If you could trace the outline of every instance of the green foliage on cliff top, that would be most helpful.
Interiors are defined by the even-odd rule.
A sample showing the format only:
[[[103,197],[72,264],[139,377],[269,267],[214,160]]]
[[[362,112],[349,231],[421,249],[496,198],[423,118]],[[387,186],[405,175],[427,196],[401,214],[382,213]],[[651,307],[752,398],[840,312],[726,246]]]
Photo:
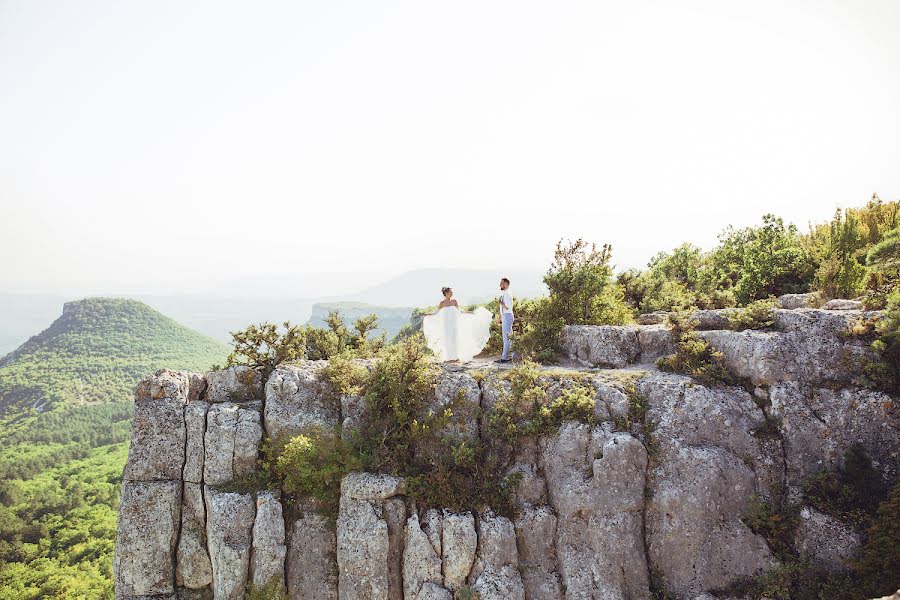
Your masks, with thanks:
[[[649,263],[645,270],[632,269],[619,275],[618,282],[625,287],[625,297],[631,307],[640,312],[661,310],[682,311],[692,308],[725,308],[787,293],[821,291],[826,297],[853,298],[865,294],[873,294],[878,304],[896,284],[900,275],[900,235],[896,232],[900,223],[900,202],[885,202],[874,196],[865,206],[839,210],[829,222],[811,226],[808,233],[801,233],[797,227],[774,215],[764,215],[760,225],[736,229],[728,226],[720,235],[718,245],[708,252],[690,244],[684,244],[669,252],[659,252]]]

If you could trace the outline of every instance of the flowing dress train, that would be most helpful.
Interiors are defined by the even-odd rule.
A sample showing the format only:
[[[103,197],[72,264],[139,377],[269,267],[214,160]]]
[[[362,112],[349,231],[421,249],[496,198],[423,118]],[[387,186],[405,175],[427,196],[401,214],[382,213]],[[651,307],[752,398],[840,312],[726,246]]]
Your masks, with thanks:
[[[492,313],[483,307],[479,307],[472,313],[464,313],[454,306],[441,308],[436,314],[423,317],[423,330],[428,346],[441,361],[457,360],[467,362],[482,351],[489,338]]]

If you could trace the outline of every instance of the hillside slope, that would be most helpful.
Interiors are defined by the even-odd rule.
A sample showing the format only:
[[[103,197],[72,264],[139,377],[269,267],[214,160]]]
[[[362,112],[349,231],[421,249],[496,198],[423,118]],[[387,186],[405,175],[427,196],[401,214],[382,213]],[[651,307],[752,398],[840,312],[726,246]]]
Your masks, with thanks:
[[[206,370],[215,362],[221,362],[228,352],[225,345],[191,330],[155,311],[143,303],[126,299],[90,298],[65,304],[62,315],[46,329],[0,360],[0,422],[8,423],[23,416],[37,414],[62,404],[79,405],[127,399],[137,381],[149,371],[167,367]]]
[[[112,554],[122,469],[127,453],[132,410],[131,394],[139,375],[165,367],[206,369],[225,358],[227,347],[181,325],[135,300],[95,298],[65,304],[63,313],[52,325],[0,361],[0,597],[11,600],[44,597],[90,599],[112,597]]]

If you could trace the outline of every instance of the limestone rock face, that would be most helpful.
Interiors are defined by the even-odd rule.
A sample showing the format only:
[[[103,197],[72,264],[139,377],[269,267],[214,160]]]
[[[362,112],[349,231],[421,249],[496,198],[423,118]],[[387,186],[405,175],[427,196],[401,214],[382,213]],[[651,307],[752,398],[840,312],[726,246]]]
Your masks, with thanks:
[[[252,540],[252,533],[255,517],[255,503],[252,495],[218,491],[214,488],[207,486],[204,491],[206,503],[208,544],[213,576],[212,588],[215,600],[242,600],[248,580]]]
[[[562,593],[558,570],[556,546],[557,532],[557,518],[550,506],[528,507],[523,508],[515,523],[520,558],[519,562],[526,598],[541,598],[549,600],[562,600]]]
[[[754,489],[753,471],[737,457],[720,448],[698,448],[676,445],[667,451],[660,467],[655,470],[652,496],[647,513],[647,539],[650,559],[659,571],[666,588],[679,595],[726,587],[739,579],[752,577],[759,574],[774,564],[767,543],[741,523],[741,518],[749,512],[749,501]]]
[[[724,353],[728,366],[747,379],[740,387],[713,386],[655,369],[653,359],[672,351],[672,339],[667,324],[567,328],[562,337],[564,349],[580,363],[620,367],[611,369],[547,369],[538,376],[549,404],[576,387],[593,390],[593,421],[568,421],[552,432],[521,439],[501,451],[507,474],[520,478],[511,500],[518,506],[512,517],[481,506],[478,513],[423,506],[407,495],[405,479],[377,473],[351,473],[343,478],[337,519],[316,512],[309,500],[262,489],[237,493],[252,483],[264,427],[268,435],[292,435],[310,427],[340,428],[345,436],[366,417],[363,397],[338,397],[320,380],[324,362],[278,368],[266,384],[264,398],[254,371],[233,369],[202,375],[161,370],[136,388],[132,444],[124,475],[114,563],[117,600],[242,598],[248,585],[283,579],[288,597],[297,600],[448,600],[476,593],[481,600],[648,599],[650,574],[669,598],[716,600],[716,591],[764,573],[777,564],[765,540],[745,526],[756,501],[802,500],[802,481],[819,471],[838,468],[847,449],[860,444],[886,482],[900,479],[900,433],[895,396],[855,385],[861,359],[869,355],[868,341],[845,334],[858,319],[878,318],[878,312],[776,308],[773,327],[740,332],[721,329],[729,311],[704,311],[699,315],[709,328],[699,333]],[[528,395],[515,397],[507,371],[444,365],[424,409],[433,413],[453,405],[453,419],[441,434],[452,440],[491,443],[490,415],[500,401],[530,410]],[[818,568],[837,573],[856,555],[864,532],[806,505],[793,542]],[[429,459],[436,448],[414,447],[417,457]]]
[[[444,371],[439,378],[435,389],[434,400],[429,408],[431,412],[437,414],[449,406],[453,406],[452,416],[446,431],[447,435],[458,441],[466,440],[475,441],[478,436],[478,424],[477,413],[480,407],[480,401],[481,391],[477,381],[469,374],[463,371]]]
[[[284,584],[285,570],[286,544],[285,526],[282,511],[282,505],[278,498],[271,491],[265,491],[257,494],[256,503],[256,513],[252,535],[252,543],[250,567],[250,579],[254,585],[261,587],[274,580]]]
[[[336,538],[333,524],[327,522],[325,518],[315,513],[308,513],[294,521],[289,533],[286,567],[288,597],[292,600],[338,600],[338,572],[336,552]]]
[[[556,549],[562,583],[568,595],[575,597],[589,597],[598,592],[604,597],[617,598],[648,597],[649,593],[648,566],[643,552],[642,511],[647,462],[646,451],[640,441],[625,433],[614,433],[602,428],[572,422],[564,424],[557,435],[548,438],[541,459],[546,476],[551,504],[558,516]],[[617,539],[616,544],[610,544],[609,539]]]
[[[206,400],[211,403],[234,402],[257,400],[262,397],[262,381],[260,375],[250,367],[242,366],[231,366],[225,369],[206,373],[207,386],[206,391]]]
[[[442,557],[444,577],[444,586],[451,591],[456,591],[464,585],[473,565],[477,549],[477,539],[474,516],[470,513],[456,514],[445,510],[442,525]]]
[[[254,403],[240,405],[228,402],[210,406],[207,417],[207,427],[204,437],[205,452],[204,469],[204,482],[208,485],[221,485],[232,481],[236,478],[254,473],[257,468],[256,460],[262,436],[262,429],[260,422],[259,405]]]
[[[202,483],[205,452],[204,438],[206,430],[206,420],[209,407],[208,403],[200,401],[194,401],[184,406],[184,418],[186,430],[186,436],[185,461],[183,469],[182,478],[185,482]]]
[[[321,378],[321,371],[328,364],[324,361],[307,361],[302,364],[281,366],[274,371],[266,384],[266,399],[264,415],[264,423],[267,435],[274,438],[295,436],[311,428],[332,429],[338,425],[340,416],[340,403],[330,391],[330,385]]]
[[[116,544],[117,549],[114,562],[116,597],[127,597],[175,594],[173,560],[178,533],[181,505],[181,483],[173,481],[149,481],[145,482],[124,482],[122,490]]]
[[[401,588],[393,592],[391,581],[400,582],[399,574],[392,568],[400,556],[394,556],[388,518],[394,523],[395,517],[389,517],[385,514],[396,510],[396,506],[385,509],[388,502],[403,492],[405,484],[402,479],[387,476],[364,473],[352,473],[344,477],[341,487],[340,507],[337,522],[337,560],[339,571],[338,590],[340,599],[387,599],[403,593]]]
[[[469,578],[472,583],[472,588],[483,600],[502,600],[506,599],[525,600],[525,591],[523,581],[518,569],[518,553],[515,530],[511,520],[489,513],[479,516],[478,543],[477,555],[474,566]]]
[[[646,536],[649,558],[669,591],[683,595],[724,588],[742,578],[752,577],[769,568],[774,562],[765,541],[747,528],[741,520],[749,513],[751,496],[766,498],[781,477],[779,447],[770,447],[768,441],[752,434],[766,425],[766,417],[747,392],[739,388],[707,388],[694,385],[687,377],[658,375],[643,379],[637,386],[649,405],[647,419],[655,424],[654,437],[658,445],[655,465],[650,474],[649,499],[646,504]]]
[[[440,545],[436,549],[420,526],[418,515],[414,514],[407,519],[405,538],[405,550],[403,556],[403,582],[404,598],[414,598],[418,595],[424,584],[428,582],[439,585],[443,583],[443,579],[441,571],[441,560]]]
[[[207,548],[206,529],[206,517],[202,486],[198,483],[185,482],[183,491],[181,515],[181,528],[177,550],[176,561],[176,584],[180,587],[195,589],[204,588],[212,583],[212,568]]]
[[[836,311],[812,309],[774,309],[775,325],[766,330],[729,331],[728,317],[735,309],[695,311],[693,316],[699,323],[700,335],[724,355],[728,368],[738,376],[749,380],[755,385],[767,386],[786,381],[849,383],[860,371],[861,361],[874,357],[867,343],[846,335],[851,325],[860,319],[877,318],[880,313],[857,310]],[[560,346],[573,360],[592,366],[622,368],[631,364],[646,364],[674,350],[665,324],[620,326],[565,326],[561,334]]]
[[[824,469],[836,470],[845,452],[854,444],[861,444],[877,468],[887,480],[896,480],[900,475],[900,420],[896,407],[897,400],[882,392],[860,388],[848,387],[837,390],[829,388],[818,388],[792,383],[786,383],[770,388],[771,413],[779,422],[779,428],[783,435],[789,480],[796,487],[808,476]]]
[[[186,435],[183,409],[188,393],[190,380],[187,373],[164,370],[140,382],[137,386],[129,457],[124,474],[124,479],[134,481],[181,480],[185,458],[184,449]]]
[[[796,534],[795,544],[800,551],[811,557],[827,569],[834,571],[840,571],[846,569],[848,564],[860,547],[862,542],[862,536],[834,518],[809,507],[804,507],[800,512],[801,519]]]
[[[450,591],[434,583],[426,582],[420,589],[419,593],[413,598],[416,600],[453,600],[453,596]]]

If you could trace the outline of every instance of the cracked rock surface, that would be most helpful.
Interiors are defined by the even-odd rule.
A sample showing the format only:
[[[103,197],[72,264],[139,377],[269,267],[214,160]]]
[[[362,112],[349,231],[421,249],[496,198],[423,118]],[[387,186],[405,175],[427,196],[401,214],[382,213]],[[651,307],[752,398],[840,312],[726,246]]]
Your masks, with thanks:
[[[304,600],[448,600],[474,593],[482,600],[643,599],[662,589],[670,598],[716,600],[716,592],[778,565],[765,539],[746,526],[755,498],[765,502],[781,494],[798,501],[804,478],[825,469],[835,469],[850,446],[861,443],[885,481],[900,478],[900,434],[895,397],[855,385],[855,359],[866,354],[866,345],[840,333],[855,319],[868,315],[848,304],[839,310],[777,309],[775,325],[766,331],[725,331],[726,313],[705,310],[702,335],[725,354],[728,365],[746,379],[747,387],[705,386],[687,377],[659,372],[651,363],[673,347],[665,321],[652,314],[643,326],[566,328],[560,341],[576,362],[602,368],[557,368],[540,373],[551,401],[573,385],[593,387],[594,423],[567,421],[551,434],[522,440],[514,450],[510,472],[519,473],[515,514],[499,514],[489,506],[463,511],[418,506],[408,495],[405,479],[377,473],[350,473],[342,481],[338,515],[327,517],[273,490],[240,488],[239,483],[256,472],[261,445],[267,436],[295,435],[311,426],[348,430],[365,415],[362,397],[336,398],[320,380],[323,362],[278,367],[266,383],[239,367],[203,375],[163,370],[141,382],[136,391],[132,442],[122,490],[115,554],[116,598],[244,598],[248,585],[279,581],[289,598]],[[479,442],[488,434],[484,419],[511,389],[501,370],[446,366],[427,405],[432,412],[457,403],[445,434],[456,441]],[[862,542],[861,533],[810,506],[804,506],[794,543],[825,570],[840,571]],[[806,298],[784,298],[781,306],[806,306]]]

